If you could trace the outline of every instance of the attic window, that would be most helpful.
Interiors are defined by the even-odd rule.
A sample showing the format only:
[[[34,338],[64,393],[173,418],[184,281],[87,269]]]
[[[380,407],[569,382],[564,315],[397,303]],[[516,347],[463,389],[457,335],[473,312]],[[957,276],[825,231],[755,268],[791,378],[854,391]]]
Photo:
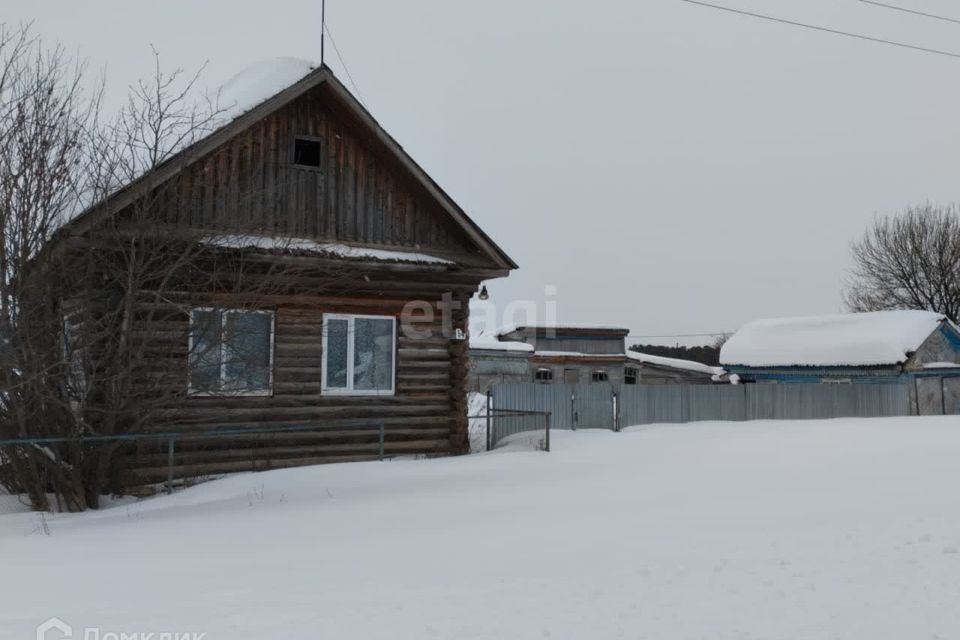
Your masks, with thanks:
[[[319,168],[321,160],[321,141],[313,139],[297,137],[294,141],[294,164],[301,166]]]

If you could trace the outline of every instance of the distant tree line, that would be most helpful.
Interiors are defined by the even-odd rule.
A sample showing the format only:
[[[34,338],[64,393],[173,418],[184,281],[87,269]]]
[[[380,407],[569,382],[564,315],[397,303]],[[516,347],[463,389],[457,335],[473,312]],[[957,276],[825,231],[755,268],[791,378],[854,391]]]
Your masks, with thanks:
[[[703,345],[690,347],[677,345],[673,346],[638,344],[630,346],[630,350],[657,356],[667,357],[688,360],[716,367],[719,363],[720,349],[724,341],[718,341],[712,345]]]

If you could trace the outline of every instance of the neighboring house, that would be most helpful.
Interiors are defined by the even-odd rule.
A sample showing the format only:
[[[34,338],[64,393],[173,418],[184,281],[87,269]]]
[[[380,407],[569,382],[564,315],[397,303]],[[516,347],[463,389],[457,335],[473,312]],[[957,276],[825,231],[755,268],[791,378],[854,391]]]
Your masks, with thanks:
[[[747,383],[860,383],[900,381],[906,379],[960,377],[960,329],[946,317],[937,313],[907,310],[759,320],[746,324],[725,343],[721,351],[721,364],[730,374]]]
[[[141,326],[141,335],[154,330],[167,341],[154,353],[151,365],[173,373],[170,420],[151,428],[177,430],[316,427],[318,432],[288,432],[267,451],[261,438],[238,435],[205,443],[204,448],[179,458],[173,474],[184,476],[377,457],[377,426],[384,425],[386,454],[449,454],[467,450],[466,400],[468,360],[466,333],[469,300],[484,280],[507,275],[516,265],[381,127],[325,65],[275,92],[261,96],[238,117],[70,222],[53,241],[109,253],[114,247],[98,246],[98,229],[126,224],[141,237],[155,227],[158,234],[203,231],[208,260],[224,271],[215,279],[153,291],[138,318],[163,316],[156,326]],[[258,297],[250,293],[251,277],[235,278],[230,270],[240,265],[281,276],[283,288]],[[153,455],[148,462],[127,462],[137,481],[156,481],[166,476],[165,455]],[[401,313],[410,304],[436,313],[435,321],[417,324],[415,336],[401,329]],[[445,299],[455,305],[448,332],[440,321]],[[70,313],[100,322],[96,307]],[[325,284],[331,273],[338,273],[334,289]],[[136,217],[139,210],[150,210],[150,220]],[[97,287],[95,280],[78,286]]]
[[[471,390],[486,391],[494,382],[534,382],[545,384],[613,383],[618,384],[666,384],[673,383],[708,384],[719,380],[723,369],[694,362],[639,353],[626,348],[627,329],[607,326],[576,324],[553,325],[518,325],[501,331],[495,338],[471,340]]]
[[[533,346],[524,343],[499,341],[495,339],[471,338],[469,343],[470,351],[470,374],[468,380],[468,391],[485,393],[493,384],[506,383],[529,382],[531,378],[530,360],[533,353]]]

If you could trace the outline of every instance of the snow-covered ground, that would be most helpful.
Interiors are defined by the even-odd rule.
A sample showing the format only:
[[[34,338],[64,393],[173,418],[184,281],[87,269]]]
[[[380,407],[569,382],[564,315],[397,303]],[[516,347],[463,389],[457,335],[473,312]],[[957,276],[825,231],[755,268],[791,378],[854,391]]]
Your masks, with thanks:
[[[55,614],[78,629],[95,626],[101,632],[207,632],[206,640],[281,638],[449,638],[854,639],[956,638],[960,629],[960,418],[941,417],[793,422],[713,423],[636,428],[625,432],[556,432],[553,453],[505,449],[462,458],[335,465],[233,476],[169,496],[80,515],[0,515],[0,638],[33,638],[34,625]]]

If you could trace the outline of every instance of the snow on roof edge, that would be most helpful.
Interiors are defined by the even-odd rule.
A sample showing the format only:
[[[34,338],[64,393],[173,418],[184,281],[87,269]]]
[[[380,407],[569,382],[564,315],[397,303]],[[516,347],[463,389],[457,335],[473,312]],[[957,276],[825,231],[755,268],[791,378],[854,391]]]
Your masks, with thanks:
[[[512,341],[500,341],[490,337],[471,337],[469,341],[469,349],[490,350],[530,353],[534,351],[534,347],[528,343]]]
[[[217,90],[218,103],[225,109],[224,115],[227,119],[232,120],[255,108],[264,102],[312,73],[320,67],[316,62],[294,57],[263,58],[249,65],[226,80]]]
[[[722,346],[720,360],[722,366],[775,367],[879,366],[901,364],[907,360],[938,327],[945,323],[957,328],[945,315],[935,312],[912,310],[901,310],[799,317],[760,319],[745,324]]]
[[[627,357],[635,361],[685,370],[707,374],[714,376],[720,376],[727,372],[722,367],[707,365],[699,362],[683,359],[660,356],[629,350],[627,350]]]
[[[356,259],[365,258],[382,261],[407,262],[423,264],[435,264],[452,265],[457,263],[450,260],[423,253],[350,246],[339,243],[323,243],[304,238],[263,236],[251,234],[222,234],[220,235],[209,235],[201,239],[201,243],[206,245],[232,249],[256,249],[327,254],[345,258]]]

